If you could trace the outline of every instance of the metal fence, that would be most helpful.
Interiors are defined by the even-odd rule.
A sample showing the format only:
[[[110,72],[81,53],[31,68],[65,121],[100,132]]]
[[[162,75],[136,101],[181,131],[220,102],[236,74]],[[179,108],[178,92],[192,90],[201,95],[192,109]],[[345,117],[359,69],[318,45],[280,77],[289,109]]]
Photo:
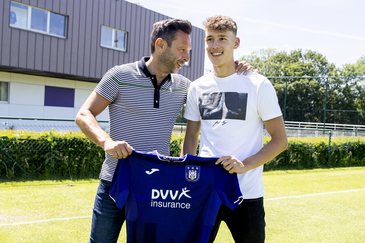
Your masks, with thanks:
[[[365,136],[365,125],[338,124],[330,123],[322,123],[304,122],[300,122],[286,121],[285,124],[288,136],[296,137],[311,136],[316,137],[321,136],[325,136],[330,134],[333,136]]]
[[[345,76],[273,76],[268,77],[274,85],[277,92],[279,103],[282,109],[284,121],[312,122],[349,124],[358,124],[365,125],[365,110],[363,105],[365,94],[365,76],[353,76],[349,77]]]
[[[313,137],[330,136],[328,135],[335,136],[365,136],[365,125],[338,124],[324,123],[302,122],[289,121],[285,121],[286,132],[289,137]],[[180,133],[184,133],[186,125],[185,123],[176,123],[173,131]]]
[[[285,121],[286,130],[289,137],[307,137],[311,136],[315,137],[322,136],[328,136],[329,132],[331,132],[332,136],[365,136],[365,125],[343,124],[325,123],[305,122]],[[0,130],[22,130],[38,132],[45,131],[80,131],[74,120],[46,119],[22,118],[0,117]],[[174,132],[179,133],[184,133],[186,124],[184,123],[176,123],[174,127]],[[109,131],[109,125],[108,121],[99,121],[99,123],[105,131]]]
[[[20,118],[8,117],[0,117],[0,130],[22,130],[38,132],[55,130],[53,131],[80,131],[79,127],[76,124],[74,120],[66,119],[50,119],[36,118],[24,117]],[[109,130],[109,121],[98,121],[100,125],[105,131]]]

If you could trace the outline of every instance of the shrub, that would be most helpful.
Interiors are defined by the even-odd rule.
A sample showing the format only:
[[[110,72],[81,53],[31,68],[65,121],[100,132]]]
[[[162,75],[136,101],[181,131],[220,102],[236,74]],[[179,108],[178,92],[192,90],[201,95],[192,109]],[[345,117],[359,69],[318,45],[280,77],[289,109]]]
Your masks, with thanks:
[[[103,150],[91,142],[81,133],[66,133],[46,132],[38,133],[34,132],[12,131],[0,131],[0,177],[2,180],[9,179],[42,179],[83,178],[98,177],[105,154]],[[330,141],[325,137],[319,138],[289,138],[288,150],[282,153],[269,163],[265,165],[265,170],[288,169],[302,169],[319,168],[361,166],[365,166],[365,137],[357,137],[334,138]],[[183,134],[173,134],[170,143],[171,156],[179,156],[183,140]],[[264,141],[268,141],[267,137]]]

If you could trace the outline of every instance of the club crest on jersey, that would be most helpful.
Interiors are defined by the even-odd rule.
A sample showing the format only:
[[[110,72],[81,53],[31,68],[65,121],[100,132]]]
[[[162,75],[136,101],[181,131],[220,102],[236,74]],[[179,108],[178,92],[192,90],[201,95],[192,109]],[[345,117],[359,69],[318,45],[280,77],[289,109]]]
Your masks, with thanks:
[[[200,177],[200,166],[185,166],[185,177],[187,181],[194,182],[198,181]]]

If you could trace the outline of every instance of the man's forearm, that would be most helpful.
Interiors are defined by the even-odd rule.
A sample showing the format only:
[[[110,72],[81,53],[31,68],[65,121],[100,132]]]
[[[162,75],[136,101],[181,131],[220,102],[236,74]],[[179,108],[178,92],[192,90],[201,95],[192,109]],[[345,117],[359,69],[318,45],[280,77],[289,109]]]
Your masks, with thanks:
[[[100,126],[96,119],[90,112],[82,111],[77,115],[76,120],[76,122],[79,127],[84,134],[94,143],[102,148],[104,148],[104,144],[106,140],[110,138],[109,134],[104,131]]]

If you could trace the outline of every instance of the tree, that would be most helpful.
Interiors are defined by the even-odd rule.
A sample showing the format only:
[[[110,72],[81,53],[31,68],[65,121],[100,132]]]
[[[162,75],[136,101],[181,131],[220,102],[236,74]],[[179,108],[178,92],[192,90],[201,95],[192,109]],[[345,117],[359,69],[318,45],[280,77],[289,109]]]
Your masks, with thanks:
[[[344,82],[347,89],[346,89],[350,96],[353,103],[353,108],[356,112],[357,116],[352,119],[356,119],[358,124],[365,124],[365,55],[364,57],[359,58],[356,63],[344,65],[343,69],[341,71],[341,76],[344,78]]]
[[[347,111],[353,111],[356,113],[363,111],[364,94],[360,99],[362,92],[356,84],[354,77],[358,77],[365,67],[365,57],[361,59],[353,66],[349,65],[347,68],[347,73],[344,73],[333,64],[328,62],[325,56],[314,51],[304,51],[300,49],[292,51],[288,53],[283,51],[278,52],[273,49],[264,49],[240,58],[247,61],[259,70],[260,73],[268,77],[272,82],[277,91],[280,105],[282,107],[285,120],[300,121],[342,123],[352,123],[352,119],[348,115]],[[353,72],[355,68],[358,72]],[[346,80],[342,76],[348,77]],[[337,112],[342,110],[344,112]]]

